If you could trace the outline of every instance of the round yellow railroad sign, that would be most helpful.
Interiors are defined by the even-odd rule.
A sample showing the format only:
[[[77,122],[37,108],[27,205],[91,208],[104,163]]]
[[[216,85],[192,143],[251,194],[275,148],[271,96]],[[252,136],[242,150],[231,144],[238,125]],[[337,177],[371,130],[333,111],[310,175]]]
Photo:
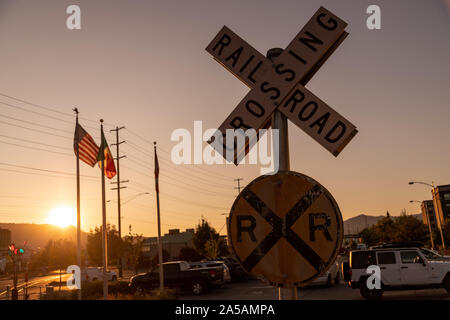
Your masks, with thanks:
[[[336,202],[330,193],[321,185],[313,179],[300,173],[288,171],[281,171],[277,174],[259,177],[246,186],[236,199],[231,210],[229,220],[229,235],[231,244],[235,254],[244,269],[253,276],[267,281],[276,286],[301,286],[313,280],[326,271],[335,260],[342,243],[343,233],[343,223],[341,214]]]

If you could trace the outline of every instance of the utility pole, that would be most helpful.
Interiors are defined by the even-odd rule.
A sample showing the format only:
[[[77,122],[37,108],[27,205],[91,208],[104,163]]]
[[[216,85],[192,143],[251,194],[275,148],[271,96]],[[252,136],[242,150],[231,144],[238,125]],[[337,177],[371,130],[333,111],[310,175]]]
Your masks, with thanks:
[[[236,178],[238,179],[234,179],[234,181],[237,181],[238,186],[233,189],[237,189],[238,191],[238,195],[240,194],[241,190],[240,181],[244,179],[242,178]]]
[[[120,127],[116,127],[116,128],[109,131],[111,132],[116,131],[116,143],[110,145],[112,146],[115,145],[116,147],[116,158],[115,158],[117,165],[117,182],[111,182],[111,184],[117,184],[117,187],[111,188],[111,190],[117,190],[117,195],[118,201],[117,199],[118,209],[118,232],[120,241],[119,264],[119,278],[123,278],[122,261],[122,249],[121,226],[121,209],[120,190],[127,187],[125,186],[121,186],[121,183],[129,182],[129,180],[121,181],[120,178],[120,169],[119,160],[127,156],[119,156],[119,148],[120,144],[125,143],[125,141],[119,141],[119,131],[125,128],[124,126]]]

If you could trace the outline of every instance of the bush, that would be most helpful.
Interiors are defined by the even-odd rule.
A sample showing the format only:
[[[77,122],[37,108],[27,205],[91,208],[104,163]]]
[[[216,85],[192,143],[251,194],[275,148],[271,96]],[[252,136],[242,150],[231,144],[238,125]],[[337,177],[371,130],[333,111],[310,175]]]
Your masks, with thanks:
[[[116,281],[108,284],[108,299],[113,300],[174,300],[178,298],[176,290],[166,290],[161,294],[159,294],[159,290],[155,290],[144,294],[138,294],[133,292],[128,286],[128,282],[124,281]],[[103,298],[103,281],[93,281],[82,283],[82,300],[98,300]],[[77,290],[64,290],[62,291],[56,291],[52,293],[42,295],[41,300],[77,300]]]

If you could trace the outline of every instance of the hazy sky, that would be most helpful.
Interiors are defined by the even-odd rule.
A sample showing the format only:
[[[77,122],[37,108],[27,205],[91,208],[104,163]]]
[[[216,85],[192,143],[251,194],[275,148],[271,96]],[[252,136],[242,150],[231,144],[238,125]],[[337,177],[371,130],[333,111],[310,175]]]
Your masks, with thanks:
[[[204,128],[218,127],[249,89],[210,57],[204,49],[225,24],[262,53],[273,47],[285,47],[319,7],[323,5],[348,23],[349,36],[308,84],[309,89],[358,127],[359,132],[337,159],[298,128],[290,124],[291,169],[313,177],[331,192],[340,206],[344,219],[363,213],[374,215],[389,213],[397,216],[404,207],[410,213],[419,213],[419,204],[408,201],[432,198],[426,186],[410,186],[406,183],[411,179],[439,184],[450,184],[450,68],[449,13],[444,1],[245,1],[136,1],[0,0],[0,93],[62,112],[56,113],[0,95],[0,221],[44,223],[52,208],[64,206],[75,207],[75,179],[73,175],[62,175],[36,169],[75,173],[75,157],[72,150],[74,121],[71,110],[75,105],[81,110],[81,123],[99,143],[98,119],[103,118],[107,124],[127,126],[119,133],[128,143],[121,146],[121,153],[129,157],[121,161],[121,177],[131,181],[121,195],[125,201],[142,192],[151,192],[123,205],[123,228],[127,233],[130,223],[134,231],[154,236],[157,232],[153,173],[152,140],[159,142],[162,229],[193,227],[202,215],[224,234],[225,213],[228,213],[236,195],[234,178],[244,178],[244,186],[260,174],[257,166],[177,166],[171,163],[169,153],[175,143],[169,140],[173,130],[179,128],[193,129],[193,120],[203,120]],[[101,224],[100,170],[81,163],[82,179],[82,228],[86,231]],[[72,4],[81,6],[82,30],[66,29],[66,7]],[[366,9],[371,3],[381,6],[382,30],[368,30]],[[117,224],[117,205],[112,201],[108,205],[108,222]],[[107,199],[116,200],[116,192],[108,190]],[[107,138],[110,145],[116,139],[108,132]],[[55,153],[30,148],[50,150]]]

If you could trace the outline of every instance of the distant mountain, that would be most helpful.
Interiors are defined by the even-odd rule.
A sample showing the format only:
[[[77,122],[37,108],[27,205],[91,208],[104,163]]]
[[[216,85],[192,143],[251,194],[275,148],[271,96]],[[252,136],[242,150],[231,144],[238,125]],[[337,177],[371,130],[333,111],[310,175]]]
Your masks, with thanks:
[[[383,215],[375,216],[364,215],[366,214],[360,214],[360,215],[350,218],[344,221],[344,234],[354,234],[358,233],[364,229],[371,226],[375,224],[381,219],[387,216]],[[415,214],[411,215],[422,221],[422,214],[420,213],[419,214]],[[393,218],[396,216],[392,216]]]
[[[12,242],[18,245],[22,245],[27,240],[27,248],[34,249],[45,246],[49,240],[71,239],[76,243],[77,237],[76,227],[71,226],[64,228],[52,225],[44,224],[26,224],[4,223],[0,223],[0,228],[7,229],[11,231]],[[81,232],[81,242],[82,246],[85,246],[87,239],[87,233],[82,231]]]

